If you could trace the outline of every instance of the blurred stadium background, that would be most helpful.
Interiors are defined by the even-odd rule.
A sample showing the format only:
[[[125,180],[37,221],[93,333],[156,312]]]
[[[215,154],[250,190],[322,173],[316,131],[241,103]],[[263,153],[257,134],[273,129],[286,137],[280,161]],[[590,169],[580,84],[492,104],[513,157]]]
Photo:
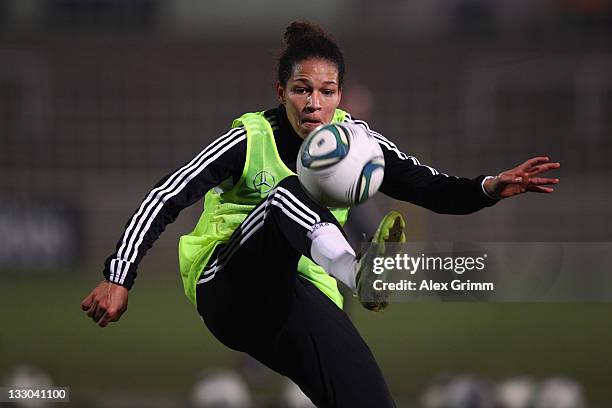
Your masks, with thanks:
[[[54,384],[71,387],[73,406],[188,406],[194,383],[220,369],[234,369],[247,384],[254,407],[281,406],[283,380],[215,342],[182,294],[176,255],[177,237],[193,229],[202,205],[185,210],[144,259],[127,314],[120,323],[101,331],[81,314],[78,303],[101,277],[101,267],[130,215],[154,182],[192,157],[227,128],[239,114],[274,106],[275,63],[285,26],[292,20],[305,18],[323,25],[338,40],[347,60],[347,79],[343,107],[365,120],[407,152],[449,174],[470,176],[500,172],[534,155],[546,154],[562,163],[562,183],[553,196],[532,196],[513,200],[470,216],[442,216],[379,196],[359,210],[361,222],[350,227],[354,237],[370,232],[379,215],[392,207],[407,215],[411,240],[611,242],[612,112],[612,3],[606,0],[389,0],[382,2],[338,0],[299,2],[268,0],[262,2],[175,0],[0,0],[0,225],[0,387],[25,370],[42,370]],[[579,393],[590,407],[609,407],[612,400],[611,307],[608,303],[510,304],[426,303],[398,304],[382,315],[367,314],[349,300],[347,307],[381,365],[400,407],[489,407],[496,385],[515,379],[543,394],[547,379],[554,378],[551,394]],[[580,400],[542,404],[538,407],[580,408]],[[434,395],[452,388],[459,397],[452,403]]]

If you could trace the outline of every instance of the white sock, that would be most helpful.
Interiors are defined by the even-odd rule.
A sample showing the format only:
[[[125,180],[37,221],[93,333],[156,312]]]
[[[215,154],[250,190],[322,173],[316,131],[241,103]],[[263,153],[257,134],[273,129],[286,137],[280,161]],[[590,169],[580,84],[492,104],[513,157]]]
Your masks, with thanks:
[[[312,241],[311,250],[312,259],[324,269],[325,271],[339,280],[354,292],[356,292],[356,262],[355,253],[337,226],[331,223],[319,223],[314,226],[312,231],[308,235]]]

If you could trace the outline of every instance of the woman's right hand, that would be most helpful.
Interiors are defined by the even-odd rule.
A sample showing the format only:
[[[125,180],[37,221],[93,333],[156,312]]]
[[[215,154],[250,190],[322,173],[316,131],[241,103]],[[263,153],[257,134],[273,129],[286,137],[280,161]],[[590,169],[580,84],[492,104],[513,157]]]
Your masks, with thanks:
[[[82,310],[101,327],[106,327],[108,323],[118,321],[123,313],[127,310],[128,300],[128,289],[124,287],[105,280],[96,286],[88,296],[84,298],[81,304]]]

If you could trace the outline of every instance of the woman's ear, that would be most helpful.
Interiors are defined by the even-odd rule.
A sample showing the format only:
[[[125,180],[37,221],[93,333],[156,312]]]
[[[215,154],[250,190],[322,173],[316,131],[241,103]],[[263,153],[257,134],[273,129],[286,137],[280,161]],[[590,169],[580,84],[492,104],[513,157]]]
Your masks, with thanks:
[[[277,97],[280,103],[283,104],[285,103],[285,87],[280,84],[280,82],[277,82],[276,87],[276,89]]]

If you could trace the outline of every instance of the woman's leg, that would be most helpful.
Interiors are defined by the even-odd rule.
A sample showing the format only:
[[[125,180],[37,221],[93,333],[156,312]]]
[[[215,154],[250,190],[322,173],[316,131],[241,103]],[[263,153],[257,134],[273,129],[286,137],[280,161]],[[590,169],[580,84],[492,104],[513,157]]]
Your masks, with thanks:
[[[255,208],[225,246],[217,251],[203,275],[211,278],[197,286],[198,311],[213,334],[223,343],[233,349],[246,352],[276,371],[291,378],[319,407],[392,407],[393,403],[383,377],[369,349],[344,312],[311,283],[296,273],[296,266],[301,255],[310,256],[312,242],[309,237],[313,225],[325,222],[339,226],[327,208],[318,205],[303,192],[295,176],[282,181],[275,193]]]
[[[299,277],[294,292],[294,307],[285,325],[279,334],[274,350],[277,371],[292,379],[318,407],[345,407],[364,408],[369,407],[386,408],[395,406],[386,383],[371,351],[345,313],[332,302],[308,280]]]

